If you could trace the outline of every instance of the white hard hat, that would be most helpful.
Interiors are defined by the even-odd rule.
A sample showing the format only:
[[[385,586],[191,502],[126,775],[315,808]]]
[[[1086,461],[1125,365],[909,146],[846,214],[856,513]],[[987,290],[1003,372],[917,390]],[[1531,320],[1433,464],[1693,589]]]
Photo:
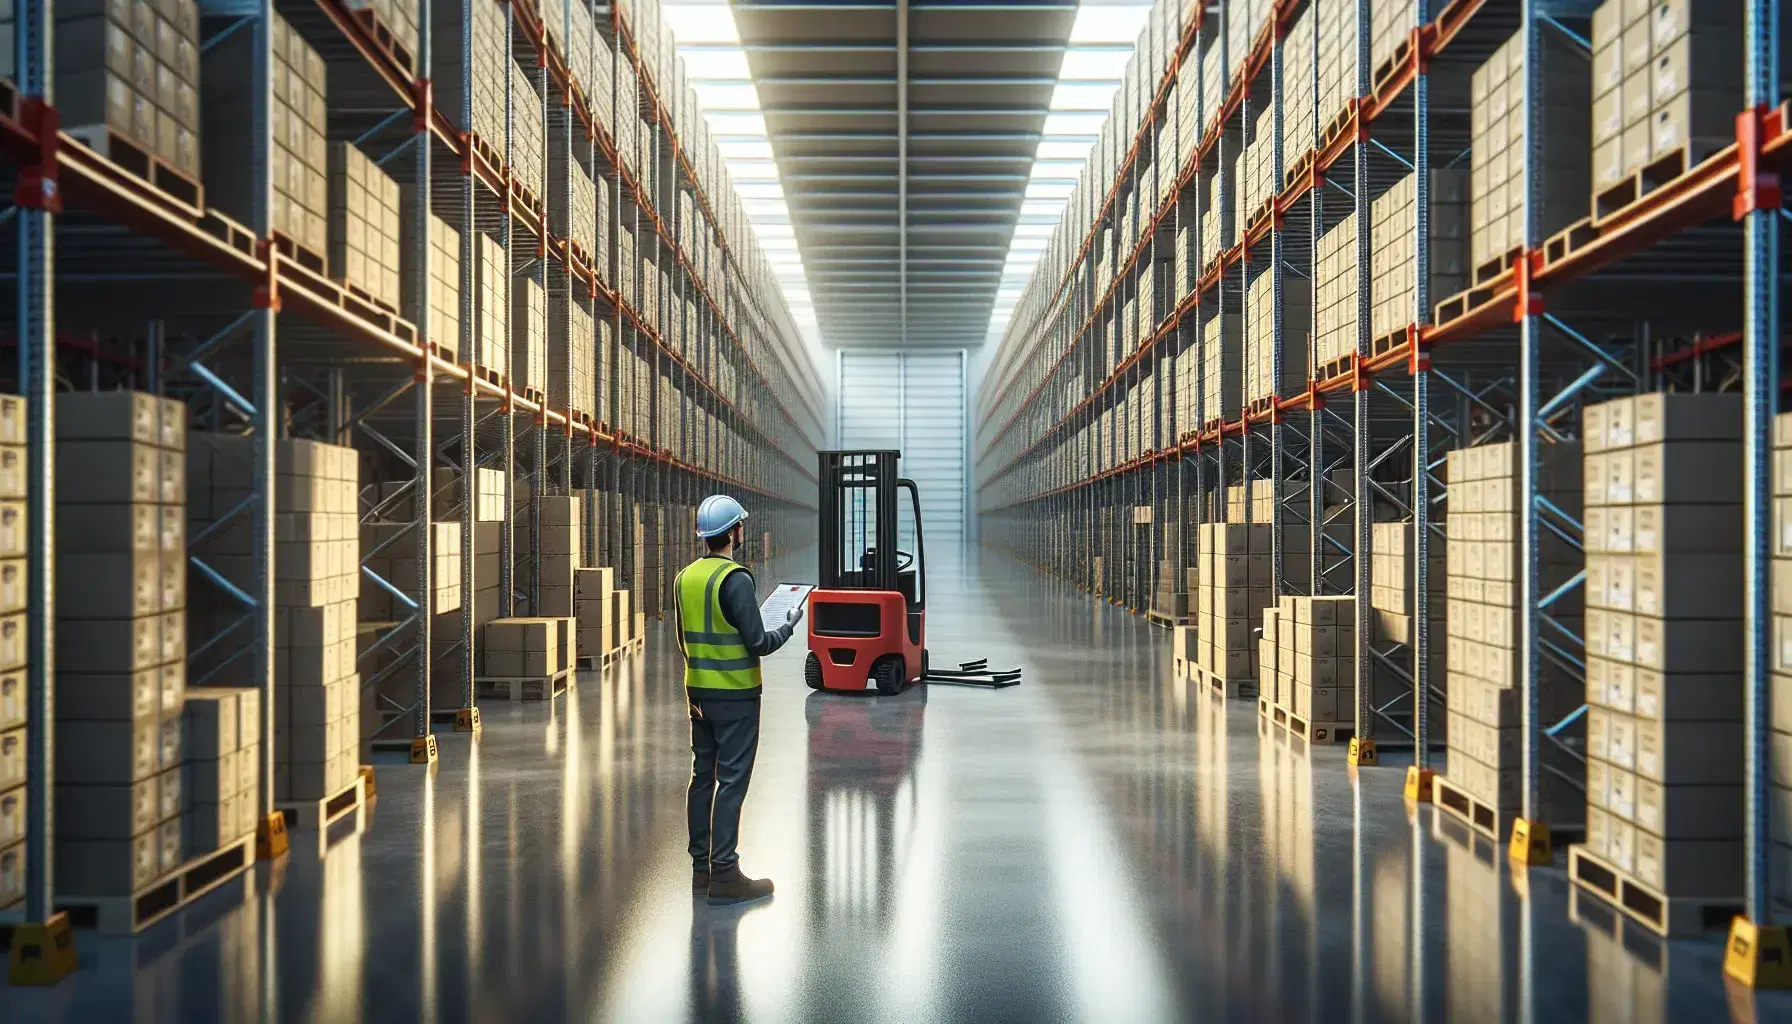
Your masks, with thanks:
[[[704,538],[714,537],[725,533],[749,517],[748,512],[733,498],[722,493],[706,497],[698,508],[696,519],[698,536]]]

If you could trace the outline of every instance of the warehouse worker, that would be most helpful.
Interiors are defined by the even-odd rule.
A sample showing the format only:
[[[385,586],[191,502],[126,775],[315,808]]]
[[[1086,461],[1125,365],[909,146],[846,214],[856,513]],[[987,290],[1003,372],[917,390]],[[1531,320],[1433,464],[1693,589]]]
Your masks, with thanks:
[[[751,778],[759,735],[761,680],[760,660],[785,645],[803,613],[800,603],[777,628],[768,630],[761,618],[752,574],[733,558],[743,540],[747,513],[734,498],[719,494],[706,498],[697,510],[697,531],[709,551],[680,572],[676,580],[676,634],[686,662],[685,673],[693,763],[687,798],[689,849],[693,862],[692,894],[704,894],[711,905],[734,904],[768,897],[774,889],[771,881],[746,877],[738,866],[737,843],[741,811]]]

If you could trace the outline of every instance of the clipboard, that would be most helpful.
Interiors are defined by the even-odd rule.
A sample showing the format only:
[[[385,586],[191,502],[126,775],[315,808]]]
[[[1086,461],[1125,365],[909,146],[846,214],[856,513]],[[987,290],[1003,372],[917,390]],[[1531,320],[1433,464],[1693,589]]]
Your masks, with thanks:
[[[791,609],[806,601],[815,585],[779,583],[759,608],[763,623],[773,628],[785,622]]]

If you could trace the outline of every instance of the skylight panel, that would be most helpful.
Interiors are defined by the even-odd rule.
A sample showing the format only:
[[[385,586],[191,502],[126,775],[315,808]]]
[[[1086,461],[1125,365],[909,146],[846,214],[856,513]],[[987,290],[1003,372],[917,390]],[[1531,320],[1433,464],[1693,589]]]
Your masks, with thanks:
[[[1068,39],[1072,44],[1085,43],[1110,44],[1134,44],[1150,12],[1150,5],[1121,5],[1093,4],[1085,2],[1080,8]]]
[[[1085,83],[1060,81],[1054,90],[1049,109],[1055,112],[1072,111],[1088,111],[1105,112],[1110,106],[1114,95],[1120,83],[1116,81],[1089,82]]]
[[[1123,77],[1132,51],[1129,45],[1113,47],[1070,47],[1065,52],[1059,74],[1059,81],[1100,80],[1120,81]]]

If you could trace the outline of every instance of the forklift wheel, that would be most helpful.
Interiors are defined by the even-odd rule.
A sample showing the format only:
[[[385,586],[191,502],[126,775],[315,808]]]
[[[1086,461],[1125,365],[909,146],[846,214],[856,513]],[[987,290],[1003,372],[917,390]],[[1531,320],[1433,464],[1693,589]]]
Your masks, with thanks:
[[[812,650],[807,655],[805,663],[805,679],[809,688],[813,690],[819,690],[823,688],[822,669],[818,657]]]
[[[871,679],[880,695],[891,696],[900,694],[905,686],[905,663],[902,655],[886,655],[874,663],[871,673]]]

